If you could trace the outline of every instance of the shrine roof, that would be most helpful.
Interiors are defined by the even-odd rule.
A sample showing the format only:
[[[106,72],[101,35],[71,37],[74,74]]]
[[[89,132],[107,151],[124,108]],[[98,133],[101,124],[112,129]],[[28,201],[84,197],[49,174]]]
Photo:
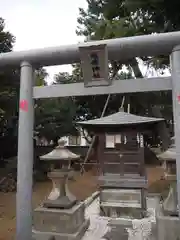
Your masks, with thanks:
[[[166,120],[162,118],[145,117],[132,114],[125,112],[121,112],[121,111],[114,114],[100,118],[95,119],[86,121],[78,122],[78,124],[86,126],[105,126],[124,125],[136,125],[143,124],[154,123]]]

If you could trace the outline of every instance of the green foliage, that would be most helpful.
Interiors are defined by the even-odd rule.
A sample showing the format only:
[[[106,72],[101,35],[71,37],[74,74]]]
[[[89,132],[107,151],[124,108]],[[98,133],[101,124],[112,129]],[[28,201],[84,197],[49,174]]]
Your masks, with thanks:
[[[8,135],[14,136],[17,132],[14,127],[17,124],[15,124],[17,117],[17,104],[19,88],[19,71],[12,69],[8,69],[4,68],[6,69],[0,70],[0,136],[10,136]],[[5,26],[5,22],[1,17],[0,19],[0,53],[4,52],[8,52],[12,50],[13,45],[15,41],[15,39],[13,35],[7,31],[4,30]]]
[[[70,134],[72,134],[76,135],[77,133],[74,122],[74,118],[76,114],[76,108],[74,108],[74,105],[72,99],[68,98],[64,98],[62,99],[54,99],[38,100],[37,106],[35,110],[36,121],[35,122],[35,131],[38,132],[38,136],[43,137],[44,137],[49,140],[55,140],[59,138],[59,137],[66,136]]]
[[[35,72],[35,85],[38,86],[45,86],[47,85],[46,80],[46,79],[48,76],[48,75],[47,71],[43,68],[38,68],[40,69],[36,69]]]
[[[36,100],[35,115],[35,130],[38,134],[39,137],[44,137],[49,140],[54,140],[56,141],[59,137],[71,135],[77,135],[77,130],[75,126],[76,117],[76,113],[77,109],[74,98],[64,98],[60,99],[56,98],[51,98],[53,99],[46,99]],[[64,73],[60,73],[55,76],[53,84],[62,84],[71,83],[75,81],[75,76],[65,72]],[[43,80],[47,75],[48,74],[43,74],[45,75],[40,74]]]
[[[53,84],[66,84],[78,82],[83,82],[83,77],[82,70],[80,64],[74,64],[72,65],[73,69],[72,74],[70,74],[67,72],[61,72],[55,75]]]
[[[170,2],[166,0],[88,0],[88,10],[80,9],[79,12],[77,34],[85,36],[87,40],[105,39],[109,38],[124,37],[161,32],[180,30],[180,16],[178,11],[180,6],[180,2],[173,0]],[[100,116],[107,96],[89,96],[85,97],[41,100],[35,100],[35,130],[38,132],[39,136],[43,136],[50,140],[59,138],[61,136],[77,133],[75,122],[81,119],[88,119]],[[0,73],[0,130],[1,135],[17,136],[18,110],[19,86],[19,70],[3,69]],[[172,112],[171,93],[166,92],[162,93],[153,93],[129,94],[126,96],[125,109],[127,109],[127,104],[131,103],[131,112],[139,114],[152,114],[151,107],[158,105],[166,118],[171,122],[172,116]],[[142,73],[139,67],[138,59],[134,58],[126,62],[116,61],[110,61],[110,76],[116,76],[116,80],[128,79],[135,77],[143,77]],[[53,84],[65,84],[77,82],[83,82],[82,70],[79,64],[74,64],[72,75],[67,72],[56,74]],[[7,52],[12,50],[15,39],[10,33],[4,30],[5,25],[4,20],[0,17],[0,52]],[[140,59],[150,68],[160,69],[163,72],[165,68],[169,67],[169,58],[166,56],[160,56],[155,58],[150,56]],[[123,99],[123,95],[112,95],[105,114],[109,114],[118,111]],[[35,86],[42,86],[47,85],[46,80],[48,75],[44,68],[40,68],[35,71]],[[123,70],[126,66],[126,71]]]
[[[39,135],[45,137],[50,140],[71,132],[77,132],[72,122],[72,118],[75,114],[71,107],[72,103],[70,99],[61,99],[63,100],[55,99],[46,100],[36,100],[35,103],[35,130],[38,131]],[[0,130],[0,136],[15,137],[17,140],[18,120],[18,114],[19,90],[20,74],[19,70],[4,69],[0,71]],[[11,51],[13,46],[15,39],[10,33],[4,30],[5,26],[4,20],[0,18],[0,52],[4,52]],[[47,85],[46,78],[49,76],[44,68],[40,68],[35,70],[35,86],[43,86]]]
[[[170,2],[165,0],[111,0],[87,0],[88,6],[87,10],[79,9],[77,33],[79,35],[85,36],[87,40],[95,40],[121,37],[125,37],[148,34],[159,32],[163,32],[175,30],[179,30],[179,18],[180,16],[178,11],[174,10],[174,6],[179,6],[180,2],[174,0]],[[169,92],[163,93],[159,92],[157,93],[150,93],[132,94],[126,98],[131,102],[131,112],[146,114],[152,114],[151,107],[155,105],[158,105],[168,119],[172,119],[172,104],[171,95]],[[169,68],[169,56],[163,56],[155,57],[149,56],[141,59],[146,66],[153,69],[160,70],[161,74],[163,74],[165,69]],[[131,73],[137,78],[142,78],[143,75],[139,67],[139,63],[137,58],[130,59],[126,62],[117,61],[111,62],[111,66],[116,66],[115,70],[121,70],[124,64]]]
[[[9,32],[4,30],[5,26],[4,18],[3,20],[0,16],[0,53],[4,52],[8,52],[12,50],[13,44],[15,41],[15,37]]]
[[[45,137],[50,140],[71,132],[77,132],[72,122],[72,118],[75,114],[71,107],[71,101],[66,99],[59,100],[59,99],[50,99],[46,100],[35,100],[35,113],[36,117],[35,122],[35,130],[38,131],[39,135]],[[17,138],[18,122],[18,113],[19,105],[18,107],[19,97],[19,83],[20,75],[19,70],[4,69],[0,71],[0,130],[0,135],[3,136],[13,137]],[[4,31],[5,25],[4,20],[0,18],[0,52],[7,52],[12,50],[13,45],[15,38],[8,32]],[[40,68],[35,70],[35,86],[43,86],[47,85],[46,78],[49,76],[44,68]]]

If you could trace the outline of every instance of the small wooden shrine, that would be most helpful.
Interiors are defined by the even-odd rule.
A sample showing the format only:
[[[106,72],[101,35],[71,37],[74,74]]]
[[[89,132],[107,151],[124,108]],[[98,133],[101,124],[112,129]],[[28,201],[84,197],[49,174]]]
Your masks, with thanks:
[[[123,208],[139,208],[143,210],[142,212],[146,212],[146,199],[145,194],[147,186],[147,182],[144,159],[144,147],[143,134],[148,131],[152,131],[154,126],[159,122],[165,120],[161,118],[154,118],[138,116],[124,112],[120,112],[104,117],[92,120],[81,122],[78,123],[88,131],[93,132],[96,137],[96,159],[100,169],[100,175],[99,179],[100,189],[100,205],[103,210],[104,214],[109,216],[112,215],[112,208],[119,209],[121,213]],[[131,202],[127,201],[130,196]]]

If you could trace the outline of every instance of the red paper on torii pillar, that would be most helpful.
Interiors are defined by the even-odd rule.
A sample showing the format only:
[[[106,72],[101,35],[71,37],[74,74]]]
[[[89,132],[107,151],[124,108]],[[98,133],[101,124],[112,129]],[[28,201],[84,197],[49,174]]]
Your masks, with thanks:
[[[28,111],[28,104],[27,100],[24,99],[20,101],[20,109],[26,112]]]

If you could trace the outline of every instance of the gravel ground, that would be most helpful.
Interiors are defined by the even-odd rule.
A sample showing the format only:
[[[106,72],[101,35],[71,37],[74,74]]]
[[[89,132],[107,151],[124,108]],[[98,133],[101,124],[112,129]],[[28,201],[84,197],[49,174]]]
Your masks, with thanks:
[[[82,240],[105,240],[104,236],[105,236],[107,232],[111,230],[108,224],[110,220],[110,218],[102,217],[99,216],[99,200],[97,197],[97,199],[93,201],[91,205],[86,209],[86,217],[91,219],[90,220],[90,226],[88,230],[84,236]],[[154,222],[155,224],[155,207],[157,203],[157,200],[153,198],[148,198],[147,202],[148,208],[148,217],[143,219],[139,220],[134,219],[132,222],[133,227],[132,229],[128,229],[129,237],[127,238],[121,239],[124,240],[124,239],[131,240],[154,240],[152,234],[152,226]],[[118,240],[120,236],[118,234],[117,238]],[[113,239],[111,240],[115,240],[117,239]]]
[[[4,193],[0,192],[0,240],[9,240],[14,239],[15,231],[15,225],[16,221],[15,216],[16,214],[15,209],[16,197],[15,199],[16,193],[10,193]],[[76,182],[70,182],[70,188],[75,195],[76,195],[79,200],[84,200],[94,192],[97,190],[97,184],[96,177],[91,173],[93,172],[88,172],[83,175],[78,177]],[[33,194],[33,208],[39,205],[47,195],[51,189],[51,182],[44,182],[42,183],[37,183],[34,189]],[[159,166],[155,167],[156,166],[150,166],[152,167],[147,166],[148,181],[150,186],[154,184],[156,181],[160,179],[163,174],[163,170]],[[154,190],[159,191],[164,187],[164,181],[159,181],[158,188],[156,183],[156,189],[152,186],[151,191],[154,192]],[[96,213],[94,217],[94,222],[98,222]],[[104,219],[101,224],[106,224],[107,220]],[[98,211],[92,210],[96,212]],[[94,239],[89,239],[92,240]]]

